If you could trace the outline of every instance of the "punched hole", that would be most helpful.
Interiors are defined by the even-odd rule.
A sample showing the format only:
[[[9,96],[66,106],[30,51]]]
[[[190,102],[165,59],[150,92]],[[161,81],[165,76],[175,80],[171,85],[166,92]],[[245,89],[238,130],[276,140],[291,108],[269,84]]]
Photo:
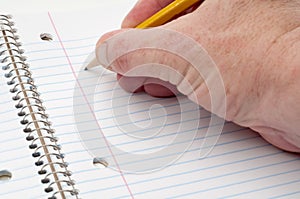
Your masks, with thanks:
[[[41,33],[40,36],[41,40],[48,41],[52,41],[53,40],[53,36],[51,34],[47,33]]]
[[[97,157],[93,159],[93,165],[100,168],[105,168],[109,166],[109,163],[103,158],[101,158]]]
[[[12,177],[12,173],[7,170],[0,170],[0,182],[5,181],[7,181],[11,179]]]

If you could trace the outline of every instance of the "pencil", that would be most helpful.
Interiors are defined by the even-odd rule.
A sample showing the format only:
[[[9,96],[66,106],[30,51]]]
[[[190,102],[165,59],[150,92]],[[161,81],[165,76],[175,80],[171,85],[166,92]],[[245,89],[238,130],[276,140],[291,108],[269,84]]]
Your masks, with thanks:
[[[164,24],[169,21],[177,15],[183,12],[197,3],[201,1],[199,0],[174,0],[173,2],[165,7],[143,22],[136,26],[136,28],[144,29],[146,28],[159,26]],[[100,65],[95,57],[86,67],[85,70],[87,70],[94,67]]]
[[[144,29],[144,28],[160,26],[160,25],[164,24],[169,21],[175,16],[183,12],[192,6],[199,2],[199,0],[176,0],[170,4],[152,16],[140,24],[136,26],[136,28],[140,28]]]

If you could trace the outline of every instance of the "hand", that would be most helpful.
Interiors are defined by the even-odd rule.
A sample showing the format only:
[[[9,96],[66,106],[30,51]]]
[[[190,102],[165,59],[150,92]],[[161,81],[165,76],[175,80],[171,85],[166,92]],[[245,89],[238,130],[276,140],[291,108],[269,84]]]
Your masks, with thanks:
[[[269,142],[278,147],[287,151],[300,152],[300,11],[300,4],[298,0],[280,1],[267,0],[263,1],[257,0],[250,1],[244,0],[210,0],[205,2],[193,12],[178,18],[160,27],[179,32],[191,37],[205,49],[216,64],[221,75],[226,92],[226,105],[227,109],[225,119],[250,128],[259,133]],[[182,74],[189,83],[194,84],[193,88],[196,94],[196,99],[191,99],[211,112],[209,93],[204,81],[199,74],[195,73],[192,66],[182,62],[175,57],[157,50],[150,51],[136,51],[120,58],[110,66],[106,66],[118,73],[118,79],[122,79],[119,84],[126,90],[130,92],[144,91],[153,96],[164,97],[172,96],[179,86],[179,82],[169,77],[168,81],[163,81],[161,70],[156,74],[155,78],[139,77],[126,77],[126,73],[138,65],[145,63],[159,63],[167,65]],[[101,38],[96,46],[98,50],[105,40],[107,45],[117,45],[109,42],[108,38],[135,26],[171,2],[173,0],[140,0],[128,15],[123,22],[122,29],[108,33]],[[106,54],[110,55],[123,48],[120,40],[120,45],[107,48]],[[137,30],[138,38],[122,38],[133,43],[139,38],[143,38],[143,31]],[[98,62],[103,63],[99,55]],[[213,112],[223,117],[218,111]],[[174,84],[170,88],[169,81]],[[224,99],[217,99],[222,103]],[[216,78],[213,74],[211,78]]]

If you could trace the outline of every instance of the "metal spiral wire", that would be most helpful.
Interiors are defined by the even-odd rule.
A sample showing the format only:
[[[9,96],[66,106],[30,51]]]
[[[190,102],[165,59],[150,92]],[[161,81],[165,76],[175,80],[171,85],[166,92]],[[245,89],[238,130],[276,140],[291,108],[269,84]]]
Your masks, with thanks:
[[[57,143],[58,139],[54,136],[55,130],[51,128],[51,123],[48,116],[45,111],[45,108],[36,87],[28,64],[25,62],[27,57],[23,56],[24,50],[20,49],[22,44],[16,40],[20,39],[16,34],[17,30],[13,28],[14,24],[11,20],[11,15],[0,15],[0,28],[1,32],[0,41],[0,61],[4,66],[1,68],[6,71],[4,77],[8,79],[7,84],[11,87],[10,91],[13,95],[12,100],[17,102],[15,106],[19,111],[17,115],[21,118],[20,123],[24,126],[23,131],[26,135],[26,139],[29,143],[29,148],[33,150],[32,156],[38,160],[34,164],[42,168],[37,173],[43,176],[41,183],[49,185],[43,190],[47,193],[53,194],[48,199],[66,198],[68,195],[78,199],[78,191],[75,187],[75,182],[71,178],[72,173],[67,169],[68,165],[64,160],[65,155],[61,151],[61,146]]]

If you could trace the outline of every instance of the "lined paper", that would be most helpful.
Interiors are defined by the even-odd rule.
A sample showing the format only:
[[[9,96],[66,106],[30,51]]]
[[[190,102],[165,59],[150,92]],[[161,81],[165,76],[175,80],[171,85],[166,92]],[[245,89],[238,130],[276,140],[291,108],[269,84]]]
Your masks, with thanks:
[[[172,99],[160,99],[141,94],[132,95],[122,90],[116,83],[115,74],[105,71],[94,93],[88,93],[89,89],[94,88],[99,76],[103,72],[100,68],[87,72],[80,77],[86,59],[93,50],[99,36],[107,30],[116,28],[121,19],[129,9],[133,2],[122,3],[124,12],[114,14],[115,18],[111,20],[111,10],[116,7],[113,0],[111,5],[107,5],[83,14],[69,11],[65,13],[53,10],[45,13],[31,16],[15,15],[15,19],[36,83],[49,115],[67,161],[72,172],[81,198],[246,198],[299,198],[300,176],[300,159],[299,155],[284,152],[272,146],[266,142],[256,133],[226,121],[222,134],[212,152],[206,158],[198,159],[201,147],[211,114],[182,96]],[[142,174],[122,173],[110,168],[101,169],[92,165],[93,157],[86,149],[80,136],[74,117],[74,98],[82,99],[84,94],[94,99],[92,106],[95,112],[91,113],[84,100],[75,106],[84,107],[80,113],[82,116],[94,114],[107,140],[123,150],[139,154],[145,154],[145,164],[147,164],[147,154],[158,151],[170,144],[180,147],[191,140],[183,138],[172,144],[175,135],[180,134],[188,136],[196,132],[194,141],[185,153],[178,159],[171,165],[157,171]],[[1,131],[0,153],[1,155],[0,168],[10,169],[13,173],[14,178],[10,181],[0,184],[1,190],[0,194],[1,198],[16,198],[25,195],[25,198],[46,198],[29,149],[17,117],[5,80],[1,77],[1,99],[0,103]],[[162,132],[151,138],[143,141],[129,136],[123,133],[119,128],[125,128],[133,124],[143,127],[150,126],[143,131],[150,134],[163,127]],[[43,31],[51,33],[54,37],[54,41],[50,42],[40,41],[37,36]],[[83,120],[82,124],[87,126],[85,133],[93,134],[99,132],[99,128],[88,126],[95,121]],[[142,164],[129,159],[119,164],[120,168],[133,164]],[[175,154],[171,152],[154,158],[159,162]],[[106,153],[107,158],[114,156],[118,162],[124,154],[114,154]],[[74,94],[74,90],[79,83],[83,88],[83,92]],[[128,116],[120,111],[125,106],[129,109]],[[177,129],[180,124],[186,125],[178,133]],[[108,150],[106,145],[96,146]],[[185,113],[179,107],[180,102]],[[181,118],[184,114],[190,117]],[[160,123],[166,118],[166,123]],[[199,122],[199,126],[192,125]]]

